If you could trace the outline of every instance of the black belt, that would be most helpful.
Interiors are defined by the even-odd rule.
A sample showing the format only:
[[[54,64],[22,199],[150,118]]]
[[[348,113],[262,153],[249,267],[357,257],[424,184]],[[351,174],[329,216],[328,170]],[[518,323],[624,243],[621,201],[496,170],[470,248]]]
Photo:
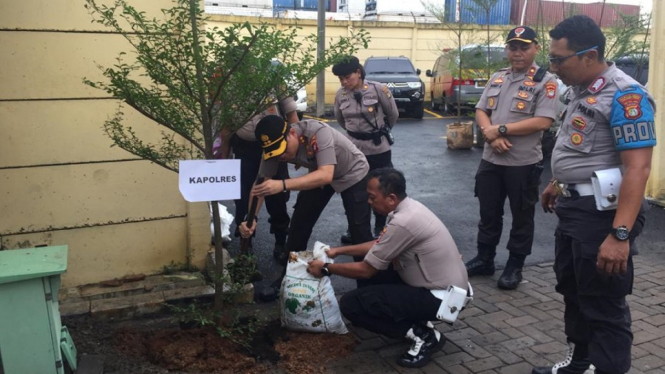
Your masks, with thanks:
[[[370,133],[352,132],[354,131],[347,130],[347,134],[353,138],[359,140],[372,140],[380,138],[383,134],[379,131],[374,131]]]

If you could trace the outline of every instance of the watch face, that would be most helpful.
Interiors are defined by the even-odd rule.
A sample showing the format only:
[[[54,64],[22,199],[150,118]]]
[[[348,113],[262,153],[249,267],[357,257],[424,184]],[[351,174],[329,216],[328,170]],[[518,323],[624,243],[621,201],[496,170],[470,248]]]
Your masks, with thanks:
[[[627,240],[629,237],[629,231],[627,228],[623,227],[619,227],[615,229],[614,230],[614,236],[619,240]]]
[[[499,133],[504,134],[507,132],[507,127],[506,129],[505,125],[503,125],[499,126],[499,130],[498,128]]]

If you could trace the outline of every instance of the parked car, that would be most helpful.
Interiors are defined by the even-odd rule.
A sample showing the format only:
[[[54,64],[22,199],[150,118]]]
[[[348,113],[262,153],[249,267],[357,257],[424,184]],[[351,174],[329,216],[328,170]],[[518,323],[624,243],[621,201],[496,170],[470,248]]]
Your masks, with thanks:
[[[415,118],[419,119],[423,117],[424,111],[424,93],[425,85],[419,77],[421,70],[414,67],[410,60],[407,57],[402,56],[398,57],[371,57],[367,58],[364,64],[367,79],[385,84],[390,90],[400,112],[405,112]]]
[[[304,114],[307,110],[307,92],[305,86],[302,86],[296,93],[293,98],[295,100],[296,104],[296,110],[299,120],[302,120]]]
[[[475,107],[487,83],[487,64],[489,60],[492,73],[500,67],[505,67],[508,63],[504,45],[490,45],[489,56],[487,50],[487,45],[477,44],[462,46],[462,78],[458,75],[459,70],[460,54],[458,50],[446,50],[436,61],[431,71],[427,69],[426,74],[430,79],[431,108],[434,110],[438,109],[447,112],[451,112],[459,106],[468,109]],[[458,101],[458,91],[460,96]]]
[[[624,56],[614,59],[614,62],[619,69],[623,71],[641,84],[646,85],[648,80],[649,66],[649,55],[648,52],[641,56],[637,55]]]

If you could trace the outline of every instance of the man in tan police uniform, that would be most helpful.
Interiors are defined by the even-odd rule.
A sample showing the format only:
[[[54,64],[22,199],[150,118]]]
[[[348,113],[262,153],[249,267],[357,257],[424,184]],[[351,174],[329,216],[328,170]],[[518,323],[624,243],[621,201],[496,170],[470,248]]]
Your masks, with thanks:
[[[535,205],[538,200],[538,188],[543,167],[542,160],[541,140],[543,132],[549,128],[555,118],[557,98],[557,85],[553,76],[535,64],[534,59],[540,48],[534,30],[523,25],[510,31],[506,43],[506,50],[511,67],[495,73],[488,82],[479,102],[476,106],[476,119],[483,132],[486,142],[481,162],[476,175],[475,193],[480,202],[480,218],[477,242],[478,255],[466,263],[469,276],[495,274],[494,259],[502,230],[505,198],[509,198],[512,217],[512,226],[507,247],[511,255],[498,282],[499,289],[516,289],[522,278],[521,274],[525,259],[530,254],[533,241]]]
[[[295,190],[299,191],[291,221],[285,252],[307,250],[307,244],[314,226],[320,215],[335,192],[340,192],[353,244],[363,243],[373,239],[370,227],[370,208],[368,202],[366,186],[366,177],[369,167],[365,157],[342,133],[317,120],[303,120],[288,126],[281,117],[272,115],[260,120],[255,132],[263,147],[263,160],[258,174],[267,178],[264,182],[253,187],[252,195],[262,198]],[[288,179],[272,179],[280,162],[288,162],[309,169],[309,173],[300,177]],[[244,221],[240,227],[242,237],[250,237],[256,228],[255,224],[249,229]],[[277,295],[278,283],[275,282],[273,290],[263,298],[268,299]]]
[[[654,122],[655,108],[654,100],[643,86],[605,59],[606,38],[594,20],[580,14],[564,20],[550,31],[550,67],[570,89],[566,93],[566,108],[551,160],[553,180],[542,192],[542,207],[547,212],[555,212],[559,220],[555,234],[555,261],[553,266],[557,281],[556,291],[563,295],[565,332],[570,347],[566,359],[552,366],[534,368],[532,374],[584,374],[594,372],[598,374],[621,374],[631,372],[631,349],[633,342],[630,311],[626,296],[632,292],[634,272],[632,256],[636,254],[635,242],[645,223],[645,189],[651,167],[653,147],[657,144]],[[614,170],[616,177],[605,183],[601,177],[609,170]],[[605,202],[616,202],[616,207],[601,206]],[[594,193],[598,186],[602,193]],[[597,183],[591,181],[595,175]]]
[[[380,284],[357,289],[344,295],[340,302],[341,312],[355,325],[394,338],[408,337],[414,343],[410,350],[398,359],[398,364],[407,367],[421,367],[428,363],[431,355],[443,346],[446,339],[426,322],[436,320],[449,286],[457,287],[465,298],[471,294],[465,267],[454,241],[446,227],[433,212],[419,202],[407,197],[406,182],[402,173],[392,168],[381,168],[370,172],[368,179],[369,202],[373,209],[388,216],[387,224],[378,240],[351,246],[332,248],[327,252],[331,258],[340,255],[364,256],[364,261],[352,263],[341,263],[325,264],[320,261],[311,261],[307,271],[317,277],[328,276],[334,274],[350,278],[365,279],[376,277],[392,263],[400,278],[400,283]]]

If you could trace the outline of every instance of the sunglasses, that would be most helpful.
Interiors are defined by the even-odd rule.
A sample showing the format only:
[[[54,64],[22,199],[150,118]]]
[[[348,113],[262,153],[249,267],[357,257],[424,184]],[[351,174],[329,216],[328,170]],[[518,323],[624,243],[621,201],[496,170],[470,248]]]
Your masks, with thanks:
[[[572,57],[581,55],[582,54],[592,50],[596,50],[599,46],[593,46],[593,47],[583,50],[567,56],[559,57],[548,57],[550,64],[556,65],[560,65],[566,60]]]

